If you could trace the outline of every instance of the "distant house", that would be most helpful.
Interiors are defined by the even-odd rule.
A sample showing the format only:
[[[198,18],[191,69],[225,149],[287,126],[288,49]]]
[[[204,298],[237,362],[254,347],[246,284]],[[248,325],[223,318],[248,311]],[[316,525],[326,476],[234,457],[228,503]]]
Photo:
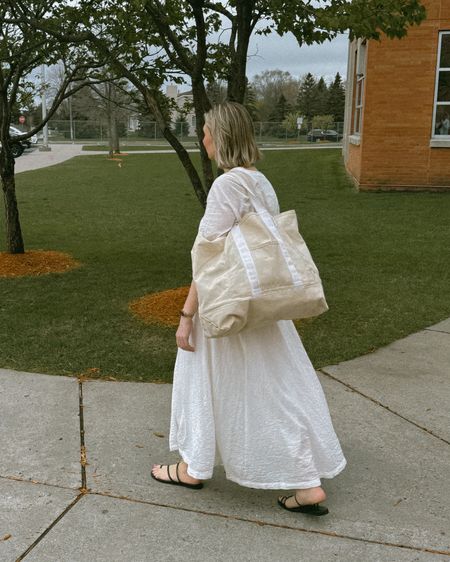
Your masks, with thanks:
[[[349,44],[343,153],[346,169],[360,190],[450,190],[450,0],[422,0],[427,12],[427,18],[421,25],[409,28],[407,36],[401,39],[389,39],[384,35],[380,42],[357,39]]]
[[[172,114],[172,122],[175,123],[180,116],[180,113],[184,115],[189,127],[189,136],[195,136],[196,132],[196,118],[193,109],[191,108],[193,100],[192,91],[182,92],[178,92],[178,88],[177,85],[168,85],[166,88],[166,96],[174,100],[175,100],[178,110]]]

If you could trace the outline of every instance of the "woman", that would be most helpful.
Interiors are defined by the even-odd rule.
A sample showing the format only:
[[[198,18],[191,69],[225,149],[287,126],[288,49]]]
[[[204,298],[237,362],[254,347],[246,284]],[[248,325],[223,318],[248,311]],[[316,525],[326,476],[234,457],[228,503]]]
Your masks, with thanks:
[[[226,337],[207,339],[203,333],[196,311],[198,307],[196,288],[192,282],[181,316],[176,336],[178,351],[174,373],[169,450],[177,450],[183,460],[175,465],[153,465],[152,477],[161,482],[198,489],[211,477],[220,454],[227,478],[243,486],[254,488],[295,490],[295,495],[279,497],[278,504],[285,509],[318,515],[328,514],[328,509],[320,504],[326,497],[320,479],[334,477],[344,469],[346,461],[333,428],[323,390],[292,321],[281,321]],[[242,216],[253,210],[245,186],[237,184],[227,172],[234,168],[251,176],[258,187],[257,196],[272,215],[280,213],[277,198],[269,180],[253,166],[260,156],[254,137],[252,121],[246,109],[240,104],[229,102],[214,107],[206,114],[203,143],[210,159],[214,159],[225,172],[215,180],[208,195],[206,211],[198,227],[202,235],[211,240],[225,235]]]

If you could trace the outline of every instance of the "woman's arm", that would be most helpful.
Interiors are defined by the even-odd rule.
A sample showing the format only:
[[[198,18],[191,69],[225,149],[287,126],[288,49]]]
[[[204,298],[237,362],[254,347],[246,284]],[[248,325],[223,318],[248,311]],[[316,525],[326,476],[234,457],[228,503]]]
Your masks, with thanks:
[[[194,347],[190,345],[189,338],[192,332],[193,326],[193,319],[188,317],[181,316],[178,329],[176,335],[177,346],[186,351],[195,351]],[[194,281],[192,281],[188,295],[184,305],[183,310],[186,314],[193,314],[197,312],[198,306],[197,290]]]

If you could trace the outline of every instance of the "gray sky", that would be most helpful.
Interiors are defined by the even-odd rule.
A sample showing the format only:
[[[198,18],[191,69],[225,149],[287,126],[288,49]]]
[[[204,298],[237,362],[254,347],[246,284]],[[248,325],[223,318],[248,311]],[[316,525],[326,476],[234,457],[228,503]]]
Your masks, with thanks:
[[[317,76],[324,76],[325,80],[330,82],[338,71],[344,80],[346,79],[348,35],[341,34],[332,41],[327,41],[321,45],[304,46],[300,48],[292,33],[281,37],[274,33],[267,36],[253,35],[249,50],[249,57],[247,72],[250,79],[255,75],[265,70],[276,69],[287,71],[297,78],[309,72]]]

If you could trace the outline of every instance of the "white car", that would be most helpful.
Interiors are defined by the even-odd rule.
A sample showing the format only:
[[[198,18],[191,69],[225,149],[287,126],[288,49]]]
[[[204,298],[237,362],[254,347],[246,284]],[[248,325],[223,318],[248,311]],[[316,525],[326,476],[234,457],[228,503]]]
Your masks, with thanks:
[[[31,138],[23,140],[21,142],[26,148],[30,148],[32,144],[36,145],[38,141],[37,135],[33,135]],[[23,133],[27,131],[22,131],[16,127],[15,127],[11,125],[10,126],[9,130],[11,137],[20,135],[25,134]]]

